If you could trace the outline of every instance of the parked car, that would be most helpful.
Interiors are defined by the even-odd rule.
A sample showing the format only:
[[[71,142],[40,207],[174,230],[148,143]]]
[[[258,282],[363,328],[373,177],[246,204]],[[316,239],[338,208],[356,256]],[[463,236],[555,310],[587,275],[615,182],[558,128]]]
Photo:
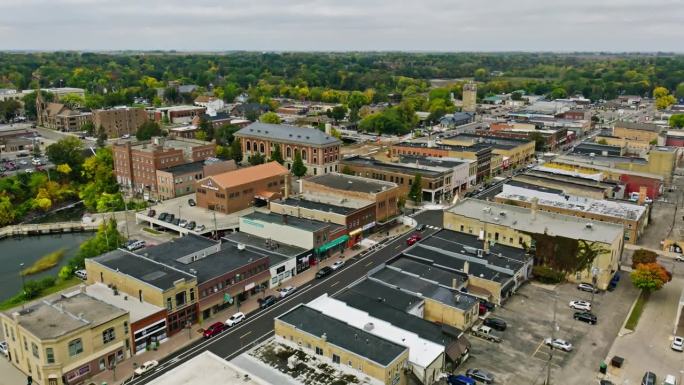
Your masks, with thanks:
[[[206,329],[204,330],[203,335],[204,338],[210,338],[221,333],[224,329],[224,323],[220,322],[215,322]]]
[[[30,168],[28,168],[24,170],[25,172],[25,173],[29,174],[34,172],[34,169]]]
[[[569,306],[570,307],[576,310],[592,311],[591,310],[591,303],[587,301],[579,300],[573,300],[575,301],[570,301]]]
[[[121,136],[121,139],[128,139],[130,138],[130,134],[125,134]]]
[[[447,380],[447,384],[450,385],[476,385],[476,381],[473,379],[464,375],[458,374],[460,375],[448,375]]]
[[[684,338],[677,336],[675,336],[671,345],[672,350],[678,351],[680,352],[684,351]]]
[[[483,323],[484,325],[492,328],[493,329],[500,331],[505,331],[507,327],[507,323],[503,320],[498,318],[490,317],[491,318],[486,318]]]
[[[486,384],[492,384],[494,381],[494,375],[488,372],[481,369],[476,369],[472,368],[474,369],[468,369],[466,372],[466,376],[467,376],[479,382],[482,382]]]
[[[132,239],[127,242],[126,247],[129,251],[132,251],[140,249],[145,247],[146,243],[142,240],[136,240]]]
[[[191,221],[187,224],[186,228],[190,230],[191,230],[195,229],[196,225],[196,222],[195,221]]]
[[[188,202],[189,206],[196,206],[196,203],[194,199],[190,198],[189,200],[188,198]]]
[[[8,357],[8,346],[6,342],[7,341],[0,341],[0,354],[5,355],[3,356]]]
[[[270,295],[258,300],[259,304],[259,306],[261,309],[269,307],[276,303],[276,298],[272,295]]]
[[[28,165],[28,162],[26,160],[22,160],[18,162],[20,163],[18,164],[23,165]]]
[[[33,158],[31,162],[33,164],[31,165],[37,166],[42,164],[42,160],[39,158]]]
[[[642,380],[641,385],[656,385],[656,375],[652,372],[646,372],[643,377]]]
[[[572,351],[573,347],[572,344],[562,339],[558,339],[546,338],[544,342],[547,346],[551,347],[568,352]]]
[[[181,218],[177,218],[173,219],[172,223],[177,226],[179,226],[179,224],[181,220]]]
[[[188,225],[188,221],[185,219],[181,219],[178,224],[179,226],[184,228]]]
[[[158,366],[158,361],[154,360],[150,360],[152,361],[147,361],[145,362],[136,369],[134,371],[135,375],[141,376],[149,372],[153,369]]]
[[[86,280],[87,278],[87,270],[83,269],[81,269],[76,271],[75,270],[74,275],[77,277],[83,280]]]
[[[406,240],[407,246],[411,246],[423,238],[422,237],[419,233],[414,233]]]
[[[147,214],[148,217],[155,217],[156,213],[157,212],[153,209],[150,209]]]
[[[316,279],[320,279],[325,277],[329,275],[333,272],[333,269],[327,266],[322,268],[316,273],[315,277]]]
[[[175,217],[175,215],[173,214],[167,214],[166,218],[165,216],[165,221],[169,223],[172,223],[174,221]]]
[[[205,226],[200,224],[200,225],[196,227],[195,231],[200,232],[205,230],[206,228]]]
[[[335,262],[331,265],[332,270],[337,270],[344,266],[345,262],[346,261],[340,260],[339,260]]]
[[[593,325],[597,323],[597,316],[590,312],[575,312],[573,316],[574,319],[577,320],[588,323]]]
[[[417,231],[421,231],[421,232],[425,230],[426,229],[426,225],[424,224],[419,224],[416,228]]]
[[[668,374],[663,382],[663,385],[677,385],[677,381],[675,376],[670,374]]]
[[[296,289],[296,288],[292,286],[288,286],[278,290],[279,294],[280,294],[280,298],[283,298],[289,295],[295,291]]]
[[[225,322],[226,327],[231,327],[239,323],[245,319],[245,314],[241,312],[238,312],[234,314]]]
[[[158,219],[162,221],[166,221],[165,220],[168,214],[164,212],[163,212],[159,214]]]
[[[684,262],[684,255],[680,254],[677,254],[674,259],[679,262]]]
[[[587,283],[580,283],[579,285],[578,283],[577,289],[583,291],[596,293],[600,292],[591,284]]]

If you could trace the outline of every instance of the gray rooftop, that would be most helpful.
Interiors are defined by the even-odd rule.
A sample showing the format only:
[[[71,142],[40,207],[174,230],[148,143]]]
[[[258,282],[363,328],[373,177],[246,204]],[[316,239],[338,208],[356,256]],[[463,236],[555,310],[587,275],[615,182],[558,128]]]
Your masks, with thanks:
[[[512,228],[523,232],[541,234],[547,234],[551,236],[563,236],[569,238],[603,242],[611,244],[618,238],[623,237],[623,226],[615,224],[597,221],[593,221],[591,227],[587,226],[588,220],[571,216],[539,211],[533,213],[531,209],[515,206],[467,198],[461,201],[447,211],[487,223],[491,223]]]
[[[34,303],[22,310],[15,310],[18,314],[18,323],[27,330],[41,340],[58,338],[65,335],[83,328],[92,328],[127,314],[125,310],[119,308],[94,298],[86,294],[78,292],[74,294],[64,295],[42,300]],[[6,313],[7,317],[12,317],[12,313]]]
[[[338,190],[348,191],[352,191],[370,194],[377,193],[399,186],[395,183],[383,181],[367,178],[336,173],[330,173],[311,177],[306,180],[309,182],[319,184]]]
[[[209,248],[218,244],[218,242],[212,240],[198,235],[190,234],[179,238],[175,238],[167,242],[161,243],[155,246],[149,247],[135,251],[134,253],[156,260],[163,260],[180,258],[198,251]]]
[[[278,317],[279,320],[320,339],[325,334],[328,343],[339,347],[375,362],[383,366],[387,366],[405,352],[408,348],[379,337],[332,317],[326,315],[319,311],[303,305],[301,305]]]
[[[174,287],[174,282],[180,279],[193,280],[195,277],[190,274],[179,271],[156,261],[136,255],[127,251],[117,249],[92,259],[96,262],[111,269],[132,277],[162,290],[166,290]]]
[[[358,283],[345,289],[345,292],[352,292],[356,296],[364,296],[386,304],[392,307],[400,310],[404,312],[408,312],[424,301],[418,296],[402,290],[398,287],[392,287],[374,280],[369,279],[365,279]]]
[[[129,312],[130,320],[131,323],[138,321],[155,314],[164,311],[164,309],[146,302],[138,300],[138,298],[132,298],[120,293],[114,294],[114,290],[101,282],[97,282],[93,284],[85,287],[86,293],[90,296],[121,309],[123,309]]]
[[[242,244],[258,253],[264,254],[269,257],[271,265],[277,264],[285,260],[296,257],[311,251],[303,248],[273,241],[243,232],[238,231],[226,235],[222,238],[227,242],[231,242],[235,244]]]
[[[287,199],[276,201],[277,203],[288,206],[297,207],[324,212],[331,212],[337,214],[343,215],[347,215],[357,210],[356,208],[337,205],[335,205],[328,203],[310,200],[303,198],[287,198]]]
[[[328,145],[337,145],[342,144],[340,140],[320,130],[312,128],[307,128],[281,124],[271,124],[255,122],[237,132],[234,136],[243,137],[257,137],[274,141],[281,142],[302,143],[306,144],[323,146]]]
[[[614,124],[614,127],[618,127],[630,129],[640,130],[647,131],[660,132],[662,129],[658,125],[651,123],[639,123],[624,121],[619,121]]]
[[[453,171],[442,166],[431,166],[422,164],[410,163],[401,163],[383,162],[367,157],[354,156],[352,157],[346,158],[341,161],[342,165],[348,164],[357,166],[377,169],[397,173],[411,175],[419,174],[424,177],[429,177],[434,178],[441,177],[447,174],[451,174]]]
[[[424,279],[435,281],[444,286],[460,289],[467,281],[467,276],[464,274],[446,270],[435,267],[428,264],[422,263],[416,260],[404,257],[400,257],[388,263],[388,266],[396,268]]]
[[[472,160],[468,161],[468,160],[453,158],[444,158],[426,157],[407,155],[401,155],[399,159],[400,162],[405,164],[410,163],[419,164],[429,166],[434,166],[450,168],[454,168],[460,166],[464,164],[469,164],[473,162]]]
[[[303,218],[298,218],[293,216],[285,215],[269,212],[267,213],[259,211],[255,211],[241,217],[250,220],[259,221],[290,226],[312,232],[318,231],[330,227],[334,228],[341,227],[335,224]]]
[[[370,276],[371,278],[386,284],[400,288],[414,294],[429,298],[460,310],[467,311],[473,307],[477,302],[476,298],[454,289],[447,288],[434,281],[418,277],[391,267],[385,267]]]
[[[174,166],[167,168],[160,170],[166,172],[176,175],[181,175],[191,173],[195,173],[203,171],[204,161],[197,161],[195,162],[187,163]]]

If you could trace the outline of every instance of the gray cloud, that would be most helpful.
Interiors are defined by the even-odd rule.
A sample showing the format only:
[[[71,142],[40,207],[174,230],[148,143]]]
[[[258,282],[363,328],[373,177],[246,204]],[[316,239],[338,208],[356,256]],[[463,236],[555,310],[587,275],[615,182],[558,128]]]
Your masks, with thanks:
[[[0,0],[0,49],[77,50],[138,49],[217,50],[381,50],[464,51],[534,50],[555,51],[681,51],[684,38],[684,0],[576,0],[572,1],[542,0],[423,0],[419,1],[391,0]]]

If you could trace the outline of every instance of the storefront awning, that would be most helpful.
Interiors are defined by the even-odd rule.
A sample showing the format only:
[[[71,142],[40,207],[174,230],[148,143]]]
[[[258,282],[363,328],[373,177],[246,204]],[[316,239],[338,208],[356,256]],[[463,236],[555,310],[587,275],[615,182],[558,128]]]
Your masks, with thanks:
[[[344,235],[340,237],[339,237],[334,240],[327,243],[319,247],[317,250],[318,253],[322,253],[328,250],[345,242],[349,239],[349,235]]]
[[[362,232],[364,230],[361,228],[359,228],[349,232],[349,236],[354,236]]]
[[[260,191],[256,193],[254,197],[262,200],[267,201],[271,200],[276,193],[275,192],[267,191]]]
[[[446,353],[449,358],[452,362],[459,362],[462,356],[468,353],[471,347],[470,343],[464,335],[462,337],[448,345],[446,349]]]

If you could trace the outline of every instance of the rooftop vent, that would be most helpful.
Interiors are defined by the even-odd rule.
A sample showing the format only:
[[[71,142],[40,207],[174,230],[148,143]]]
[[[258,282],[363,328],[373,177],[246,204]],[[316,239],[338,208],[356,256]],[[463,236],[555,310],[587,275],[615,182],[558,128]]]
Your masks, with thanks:
[[[371,322],[367,323],[366,323],[363,328],[366,331],[370,331],[374,329],[374,324]]]
[[[245,244],[239,243],[237,245],[238,250],[245,250],[245,246],[246,248]]]
[[[593,224],[590,222],[588,223],[586,223],[585,227],[589,229],[592,229],[593,228]]]

